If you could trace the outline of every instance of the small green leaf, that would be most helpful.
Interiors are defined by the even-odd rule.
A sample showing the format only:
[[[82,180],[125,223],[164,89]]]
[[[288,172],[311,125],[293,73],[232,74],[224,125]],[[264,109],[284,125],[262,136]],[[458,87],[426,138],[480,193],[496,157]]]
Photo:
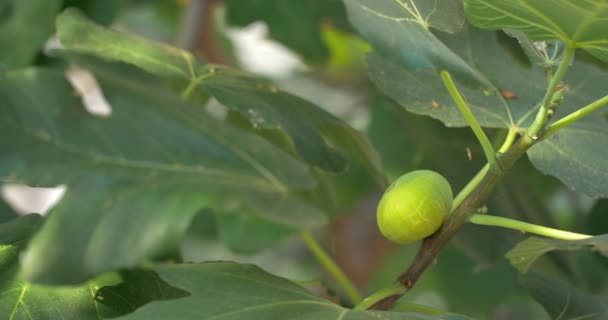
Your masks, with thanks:
[[[520,242],[506,254],[506,257],[517,270],[522,273],[526,273],[537,259],[544,254],[557,250],[562,251],[566,251],[589,249],[596,251],[608,256],[608,234],[603,234],[588,239],[572,241],[550,239],[535,237],[530,237]]]
[[[541,304],[553,319],[574,319],[597,320],[606,319],[608,316],[608,305],[606,297],[591,295],[561,281],[536,272],[531,272],[520,279],[521,285],[528,290],[533,297]]]
[[[14,69],[26,66],[32,63],[38,53],[48,39],[52,35],[54,28],[54,18],[60,8],[61,4],[61,0],[5,0],[0,3],[0,68]]]
[[[533,1],[498,0],[465,0],[465,9],[470,22],[481,28],[493,30],[502,29],[511,29],[521,31],[527,35],[530,39],[539,41],[550,40],[559,40],[563,42],[585,50],[601,60],[608,61],[608,38],[606,34],[608,27],[608,3],[603,0],[588,0],[582,1],[574,0]]]
[[[420,313],[412,311],[402,312],[359,311],[346,309],[314,295],[298,285],[268,273],[253,265],[244,265],[227,262],[213,262],[215,263],[192,264],[156,265],[152,268],[170,285],[188,291],[191,295],[180,299],[165,301],[160,303],[154,302],[144,306],[134,312],[118,319],[125,320],[159,320],[163,319],[184,320],[224,318],[229,319],[263,319],[284,320],[296,318],[302,320],[372,320],[376,319],[397,320],[412,320],[437,319],[427,313]],[[462,317],[445,316],[445,319],[462,319]]]

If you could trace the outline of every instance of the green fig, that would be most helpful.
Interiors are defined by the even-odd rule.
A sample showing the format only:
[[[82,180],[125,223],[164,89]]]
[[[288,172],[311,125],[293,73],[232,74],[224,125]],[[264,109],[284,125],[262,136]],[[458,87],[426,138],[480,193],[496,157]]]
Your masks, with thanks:
[[[406,174],[400,177],[389,186],[380,200],[377,210],[377,224],[382,234],[390,240],[401,244],[410,243],[426,238],[435,232],[442,224],[445,218],[450,212],[453,200],[452,190],[448,182],[443,176],[436,172],[428,170],[418,170]]]

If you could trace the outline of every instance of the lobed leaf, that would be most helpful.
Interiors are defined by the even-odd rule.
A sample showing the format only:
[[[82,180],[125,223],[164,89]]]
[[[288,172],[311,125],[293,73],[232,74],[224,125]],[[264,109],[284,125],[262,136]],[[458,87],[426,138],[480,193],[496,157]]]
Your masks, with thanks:
[[[466,122],[453,102],[439,76],[439,71],[446,69],[452,74],[481,125],[488,127],[517,127],[529,119],[531,109],[542,97],[544,73],[541,69],[531,69],[513,64],[512,58],[504,49],[497,34],[482,31],[464,24],[462,13],[456,6],[460,2],[434,1],[407,1],[383,0],[379,1],[345,0],[351,20],[364,37],[373,44],[375,51],[368,60],[371,79],[381,90],[411,112],[437,118],[449,126],[467,126]],[[430,19],[434,15],[448,13],[452,15],[446,19],[454,24],[449,28]],[[500,94],[504,89],[516,92],[518,99],[508,101]],[[431,27],[452,33],[431,32]],[[530,79],[529,82],[513,81],[513,79]],[[420,9],[418,15],[414,9]],[[431,2],[435,7],[428,7]]]
[[[608,61],[608,37],[605,32],[608,28],[608,3],[603,0],[559,0],[553,1],[531,0],[527,1],[505,0],[465,0],[465,8],[469,21],[481,28],[493,30],[502,29],[511,29],[523,32],[532,40],[559,40],[570,45],[583,49],[601,60]]]
[[[373,46],[378,52],[394,61],[401,63],[413,69],[429,68],[446,69],[463,76],[470,80],[487,84],[486,80],[435,37],[430,28],[452,33],[458,31],[464,23],[464,16],[461,3],[457,1],[434,0],[430,1],[420,1],[410,0],[406,1],[390,0],[343,0],[346,6],[348,15],[351,22],[355,27]]]

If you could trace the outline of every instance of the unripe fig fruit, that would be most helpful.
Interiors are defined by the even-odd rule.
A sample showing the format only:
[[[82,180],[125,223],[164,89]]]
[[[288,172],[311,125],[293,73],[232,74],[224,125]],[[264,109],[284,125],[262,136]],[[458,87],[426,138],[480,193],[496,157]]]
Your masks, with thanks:
[[[445,178],[436,172],[428,170],[418,170],[403,175],[391,184],[382,196],[377,209],[377,223],[382,234],[388,239],[401,244],[414,242],[425,238],[434,233],[441,225],[452,207],[453,197],[451,187]]]

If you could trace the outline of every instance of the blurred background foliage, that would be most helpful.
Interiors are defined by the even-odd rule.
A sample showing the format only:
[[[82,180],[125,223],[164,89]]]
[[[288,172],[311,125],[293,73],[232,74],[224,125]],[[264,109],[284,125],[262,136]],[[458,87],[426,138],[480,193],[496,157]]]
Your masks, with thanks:
[[[448,128],[437,120],[408,112],[377,90],[368,80],[365,56],[371,47],[352,30],[341,0],[288,1],[284,0],[106,0],[49,0],[45,1],[3,1],[0,5],[0,43],[15,42],[15,47],[0,47],[0,66],[7,71],[31,65],[54,65],[57,61],[42,54],[43,47],[54,31],[53,17],[64,8],[75,6],[100,24],[193,51],[205,61],[245,69],[267,79],[283,89],[314,102],[367,135],[380,155],[386,175],[390,181],[409,171],[424,168],[440,172],[450,181],[455,192],[463,187],[485,162],[482,150],[468,128]],[[526,236],[513,231],[468,225],[443,252],[417,285],[402,301],[435,307],[484,319],[542,319],[557,315],[546,295],[565,286],[594,295],[608,295],[608,258],[591,251],[558,252],[545,255],[533,267],[534,272],[521,276],[505,259],[504,254]],[[347,172],[340,175],[317,172],[317,177],[328,184],[303,196],[332,213],[332,223],[317,234],[339,263],[365,293],[370,293],[392,282],[416,253],[417,244],[397,247],[380,237],[375,225],[375,206],[383,190],[363,166],[351,161]],[[217,214],[204,210],[196,216],[176,257],[185,261],[230,260],[256,263],[271,272],[298,281],[329,297],[336,288],[334,283],[314,282],[324,274],[291,230],[272,222],[241,213]],[[522,159],[501,184],[487,205],[491,213],[588,234],[608,234],[608,200],[593,200],[572,192],[554,178],[540,174],[526,159]],[[276,145],[285,145],[279,132],[254,130],[239,114],[224,109],[215,101],[210,101],[208,107],[230,125],[259,134]],[[527,61],[518,44],[507,39],[504,44],[512,53],[514,61]],[[491,140],[499,147],[507,130],[492,129],[487,131]],[[3,201],[0,205],[0,223],[16,215]],[[4,196],[12,203],[20,200],[4,188]]]

